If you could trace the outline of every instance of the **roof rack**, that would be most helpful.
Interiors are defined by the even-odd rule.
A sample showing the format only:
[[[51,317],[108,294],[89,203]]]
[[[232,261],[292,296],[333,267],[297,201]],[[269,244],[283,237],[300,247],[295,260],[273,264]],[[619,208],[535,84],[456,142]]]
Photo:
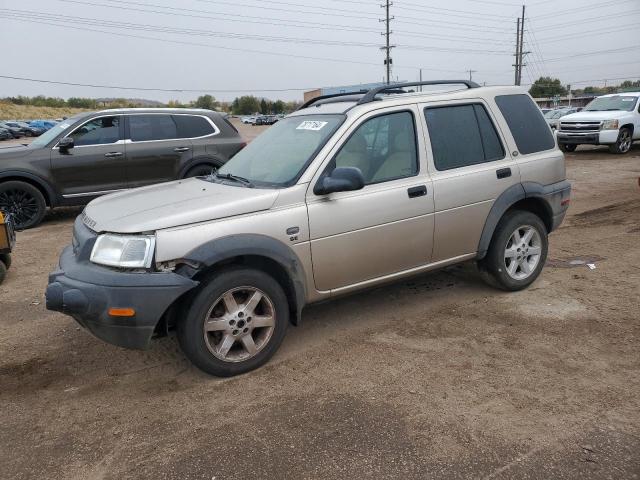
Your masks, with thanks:
[[[377,95],[382,93],[395,94],[408,93],[401,88],[413,86],[438,85],[465,85],[468,89],[480,87],[475,82],[466,80],[438,80],[434,81],[427,81],[389,84],[384,86],[378,87],[368,90],[364,90],[318,96],[313,98],[301,105],[298,110],[306,108],[312,105],[322,101],[339,97],[346,97],[336,102],[344,101],[342,102],[353,101],[358,94],[363,96],[357,100],[357,105],[369,103],[375,100]]]
[[[398,93],[398,89],[413,86],[438,85],[465,85],[468,89],[477,88],[480,86],[473,81],[463,80],[436,80],[432,81],[410,82],[407,83],[393,84],[379,87],[369,90],[356,104],[360,105],[372,102],[376,99],[376,96],[382,93]]]
[[[298,109],[299,110],[306,108],[310,106],[315,103],[319,102],[323,100],[346,96],[352,96],[360,94],[366,94],[368,90],[364,90],[357,91],[345,92],[341,93],[324,95],[313,98],[302,104]],[[344,99],[343,101],[349,101],[349,99]]]

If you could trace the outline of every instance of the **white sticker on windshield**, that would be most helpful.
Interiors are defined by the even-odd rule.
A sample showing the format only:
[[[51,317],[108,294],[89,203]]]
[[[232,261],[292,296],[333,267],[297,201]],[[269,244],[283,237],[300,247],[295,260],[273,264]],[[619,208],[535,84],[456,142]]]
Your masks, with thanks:
[[[295,129],[300,130],[305,130],[318,131],[322,129],[329,122],[317,121],[304,121]]]
[[[61,123],[63,124],[59,124],[58,127],[64,130],[65,129],[69,127],[70,125],[71,124]]]
[[[623,97],[621,100],[625,102],[630,102],[635,101],[635,98],[631,97]]]

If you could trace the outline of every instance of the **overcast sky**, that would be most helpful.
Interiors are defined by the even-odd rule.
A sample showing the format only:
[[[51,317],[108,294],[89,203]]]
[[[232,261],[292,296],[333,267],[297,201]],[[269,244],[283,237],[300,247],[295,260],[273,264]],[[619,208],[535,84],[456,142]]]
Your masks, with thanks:
[[[136,97],[166,101],[172,99],[186,101],[208,93],[224,101],[249,92],[266,98],[301,99],[303,89],[380,81],[384,75],[383,54],[378,47],[384,44],[381,1],[357,0],[327,0],[312,2],[301,0],[180,0],[33,0],[27,1],[0,0],[0,38],[3,48],[1,75],[77,83],[157,89],[206,90],[210,92],[180,92],[123,90],[37,83],[0,78],[0,96],[27,95],[106,97]],[[513,84],[513,52],[515,48],[516,17],[521,13],[521,2],[514,0],[393,0],[392,12],[393,74],[393,79],[417,80],[422,66],[424,79],[469,78],[468,69],[474,70],[473,80],[490,84]],[[530,51],[522,81],[527,84],[541,75],[551,75],[579,89],[587,84],[618,83],[623,79],[640,79],[640,0],[527,0],[525,49]],[[268,92],[277,89],[293,89],[280,92]]]

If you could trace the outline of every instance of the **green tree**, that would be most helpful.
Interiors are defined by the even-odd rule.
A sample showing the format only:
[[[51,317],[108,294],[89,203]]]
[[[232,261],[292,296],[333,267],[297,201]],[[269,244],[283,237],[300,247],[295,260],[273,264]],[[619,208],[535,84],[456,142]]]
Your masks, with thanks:
[[[530,95],[535,98],[552,97],[556,95],[565,95],[568,93],[566,88],[561,84],[560,80],[549,77],[539,77],[532,85],[529,91]]]
[[[263,114],[268,114],[269,112],[269,107],[267,101],[263,98],[260,103],[260,112]]]
[[[241,115],[247,115],[252,114],[260,110],[260,101],[256,97],[252,96],[242,96],[234,100],[232,106],[234,114]]]
[[[204,95],[198,97],[194,103],[194,107],[199,108],[214,110],[218,107],[218,103],[213,96],[209,95]]]
[[[285,104],[282,100],[278,100],[272,103],[272,109],[273,113],[277,114],[284,113],[285,109]]]

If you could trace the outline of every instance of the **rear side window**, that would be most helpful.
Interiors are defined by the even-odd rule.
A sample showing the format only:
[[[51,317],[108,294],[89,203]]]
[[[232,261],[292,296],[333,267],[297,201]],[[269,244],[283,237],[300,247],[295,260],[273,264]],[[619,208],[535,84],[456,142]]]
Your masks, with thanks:
[[[436,169],[440,171],[499,160],[505,157],[504,149],[495,128],[483,106],[478,104],[429,108],[425,108],[425,115],[428,127]]]
[[[177,132],[178,138],[194,138],[209,135],[215,133],[215,129],[208,120],[201,116],[185,115],[173,115],[172,117],[177,127]]]
[[[508,95],[496,96],[495,100],[510,129],[520,153],[524,154],[528,154],[551,149],[555,147],[555,142],[549,127],[541,114],[539,109],[534,103],[529,96],[522,94]]]
[[[177,128],[175,123],[170,115],[154,114],[149,115],[133,115],[129,116],[129,123],[130,135],[132,142],[174,139],[177,139]]]

